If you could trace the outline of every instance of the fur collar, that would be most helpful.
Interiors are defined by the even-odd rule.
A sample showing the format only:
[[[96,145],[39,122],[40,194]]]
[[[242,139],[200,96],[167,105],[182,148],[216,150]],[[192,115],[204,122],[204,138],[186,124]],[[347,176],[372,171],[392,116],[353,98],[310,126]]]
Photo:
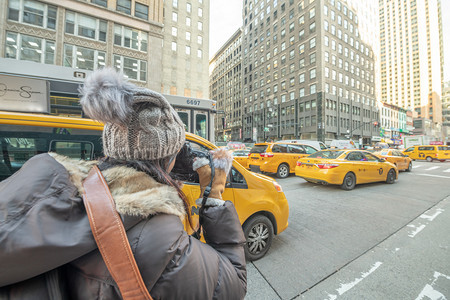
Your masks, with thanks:
[[[116,209],[120,214],[126,215],[146,217],[160,213],[178,215],[183,221],[185,214],[184,205],[175,188],[157,182],[149,176],[132,168],[122,166],[118,166],[106,170],[102,172],[109,187],[116,204]],[[80,194],[84,193],[82,183],[87,176],[91,168],[99,162],[95,161],[86,161],[76,160],[53,153],[49,153],[55,160],[64,166],[70,175],[71,181],[77,188]]]

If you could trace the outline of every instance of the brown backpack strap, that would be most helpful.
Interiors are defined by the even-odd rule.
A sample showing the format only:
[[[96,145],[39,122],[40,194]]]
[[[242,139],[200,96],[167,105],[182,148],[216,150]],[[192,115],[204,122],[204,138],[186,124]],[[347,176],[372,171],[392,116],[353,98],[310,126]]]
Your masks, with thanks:
[[[89,220],[92,232],[105,263],[110,273],[117,284],[122,295],[123,299],[142,300],[140,299],[150,300],[152,299],[144,283],[135,260],[121,219],[115,208],[115,204],[107,184],[103,176],[97,166],[94,166],[83,183],[84,190],[83,197],[84,203]]]

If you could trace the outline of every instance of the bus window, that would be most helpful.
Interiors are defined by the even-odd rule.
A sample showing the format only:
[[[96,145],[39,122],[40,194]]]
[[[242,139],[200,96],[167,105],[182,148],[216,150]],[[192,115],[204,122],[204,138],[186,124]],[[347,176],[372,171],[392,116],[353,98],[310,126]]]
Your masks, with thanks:
[[[207,139],[206,131],[207,127],[207,119],[205,114],[198,114],[196,115],[195,126],[195,134],[206,139]]]
[[[2,155],[0,161],[0,181],[7,178],[19,169],[28,159],[37,154],[49,151],[46,146],[45,139],[35,138],[22,138],[6,137],[2,137],[0,140],[2,151]]]
[[[50,148],[55,152],[62,155],[66,156],[70,158],[87,160],[91,160],[93,152],[93,144],[89,142],[65,141],[52,141]]]
[[[189,114],[186,112],[179,111],[177,112],[181,120],[184,124],[185,125],[185,129],[188,133],[189,131]]]

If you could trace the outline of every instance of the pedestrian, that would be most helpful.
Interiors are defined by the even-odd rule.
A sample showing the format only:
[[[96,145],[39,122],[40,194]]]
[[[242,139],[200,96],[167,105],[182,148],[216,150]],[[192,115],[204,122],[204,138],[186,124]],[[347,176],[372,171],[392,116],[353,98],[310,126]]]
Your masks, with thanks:
[[[206,157],[194,161],[194,169],[198,172],[203,193],[208,183],[212,183],[210,195],[200,210],[205,244],[184,231],[184,224],[190,225],[189,204],[181,190],[181,185],[169,175],[175,163],[177,154],[185,142],[185,131],[183,123],[165,98],[158,93],[131,84],[112,68],[105,68],[93,72],[87,77],[81,90],[82,98],[80,102],[85,113],[90,117],[105,124],[102,138],[105,157],[97,161],[77,161],[55,154],[47,153],[34,156],[14,175],[0,183],[2,194],[0,200],[0,299],[122,299],[121,291],[111,275],[93,236],[81,195],[84,191],[83,181],[94,166],[98,167],[108,186],[121,219],[145,287],[154,299],[243,299],[246,292],[246,269],[243,245],[245,240],[237,214],[232,202],[220,200],[233,158],[225,151],[215,151],[212,164]],[[211,165],[217,167],[211,179]],[[117,245],[105,245],[109,249]]]

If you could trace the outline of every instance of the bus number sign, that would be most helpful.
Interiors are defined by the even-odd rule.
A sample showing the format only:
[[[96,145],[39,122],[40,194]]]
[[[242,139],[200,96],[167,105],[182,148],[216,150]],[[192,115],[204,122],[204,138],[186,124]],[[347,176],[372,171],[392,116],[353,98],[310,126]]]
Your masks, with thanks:
[[[200,100],[187,99],[186,101],[188,105],[200,106]]]

